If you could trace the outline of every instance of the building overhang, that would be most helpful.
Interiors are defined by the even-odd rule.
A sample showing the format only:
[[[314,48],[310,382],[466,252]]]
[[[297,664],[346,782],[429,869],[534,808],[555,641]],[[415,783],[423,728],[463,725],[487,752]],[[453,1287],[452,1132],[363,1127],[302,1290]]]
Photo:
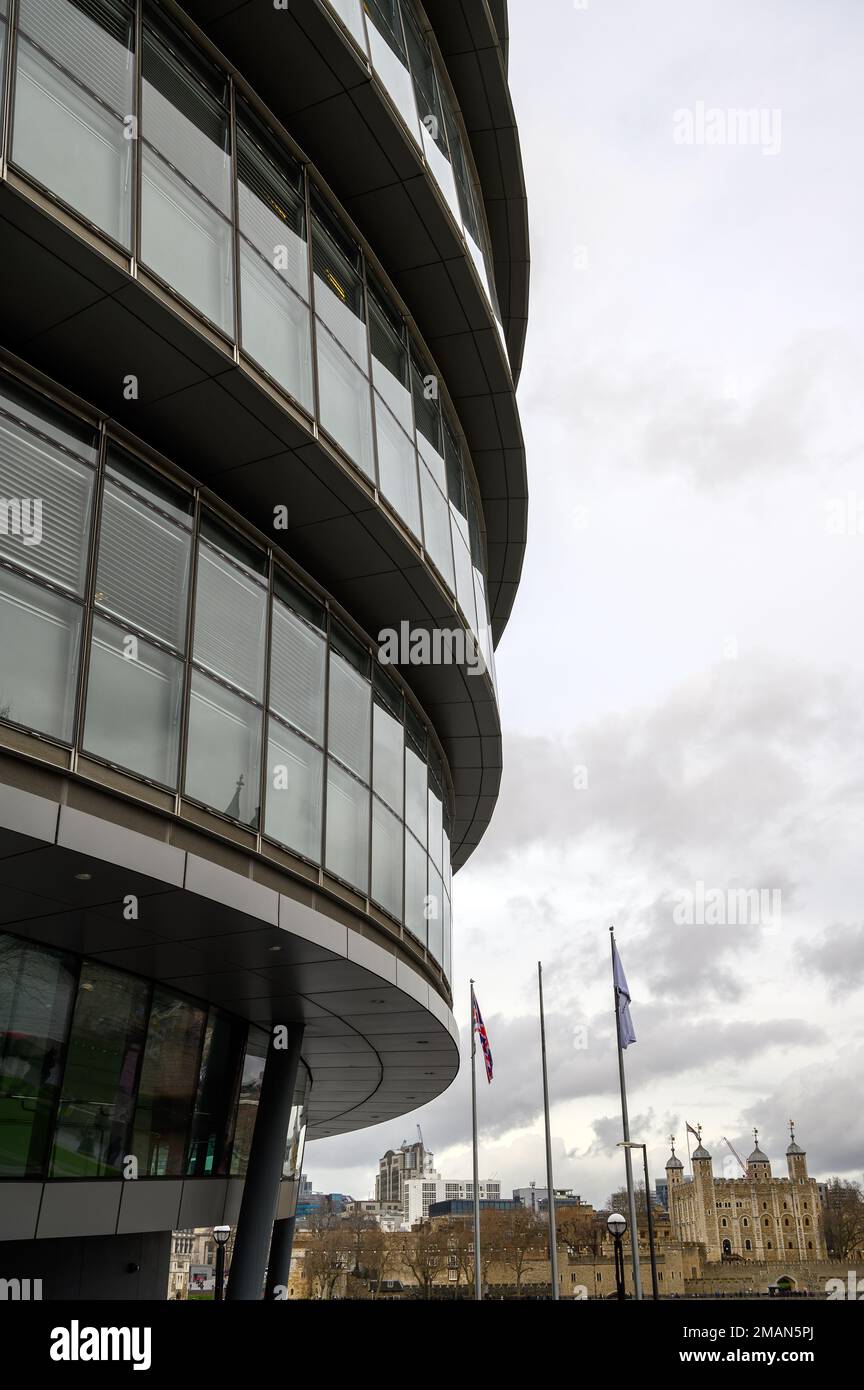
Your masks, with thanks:
[[[130,828],[119,819],[108,820],[61,801],[0,782],[0,930],[129,971],[225,1009],[265,1028],[297,1022],[304,1025],[302,1057],[311,1075],[308,1139],[340,1134],[391,1120],[426,1103],[448,1087],[459,1068],[459,1033],[448,1004],[379,932],[308,890],[299,891],[288,876],[235,854],[235,867],[205,855],[206,839],[164,820],[161,839]],[[58,778],[58,788],[67,799],[72,785]]]
[[[510,358],[505,353],[488,299],[451,213],[425,161],[372,68],[324,0],[312,0],[286,10],[252,0],[185,0],[183,8],[224,58],[252,88],[320,170],[395,285],[440,367],[464,429],[481,494],[487,537],[489,600],[493,634],[496,644],[509,618],[521,574],[527,531],[527,475],[524,445],[510,362],[521,362],[527,307],[527,218],[521,160],[503,61],[493,25],[482,4],[444,0],[442,8],[468,6],[473,22],[481,26],[477,46],[466,53],[454,52],[454,83],[471,139],[486,204]],[[473,64],[488,87],[472,94]],[[442,21],[441,31],[448,43],[459,44]]]

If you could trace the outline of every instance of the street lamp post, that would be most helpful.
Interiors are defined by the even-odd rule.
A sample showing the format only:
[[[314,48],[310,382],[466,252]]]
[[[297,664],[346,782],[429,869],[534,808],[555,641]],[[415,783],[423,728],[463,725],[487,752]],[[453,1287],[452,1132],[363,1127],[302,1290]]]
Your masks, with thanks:
[[[656,1256],[654,1237],[653,1218],[647,1159],[647,1145],[632,1141],[621,1141],[618,1146],[628,1148],[637,1148],[642,1150],[645,1184],[647,1222],[652,1281],[653,1300],[659,1300],[659,1295]],[[638,1230],[635,1236],[638,1242]]]
[[[624,1282],[624,1262],[622,1238],[627,1226],[626,1219],[618,1213],[614,1212],[608,1217],[607,1226],[614,1239],[614,1262],[617,1297],[619,1301],[625,1301],[626,1296]]]
[[[226,1246],[231,1234],[231,1228],[227,1225],[214,1226],[212,1233],[216,1246],[214,1301],[224,1301],[224,1277]]]

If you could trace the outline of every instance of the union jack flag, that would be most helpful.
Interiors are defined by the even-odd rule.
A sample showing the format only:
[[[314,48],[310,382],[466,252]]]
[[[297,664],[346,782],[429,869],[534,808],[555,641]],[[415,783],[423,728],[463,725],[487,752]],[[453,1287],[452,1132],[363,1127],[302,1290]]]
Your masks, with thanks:
[[[486,1029],[472,988],[471,994],[472,1000],[473,1028],[479,1037],[484,1059],[487,1081],[491,1083],[493,1076],[493,1059]]]

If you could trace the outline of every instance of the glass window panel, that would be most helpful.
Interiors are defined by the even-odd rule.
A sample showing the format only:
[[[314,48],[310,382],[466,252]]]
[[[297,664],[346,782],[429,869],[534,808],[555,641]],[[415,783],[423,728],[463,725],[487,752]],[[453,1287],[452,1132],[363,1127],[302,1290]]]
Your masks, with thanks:
[[[444,902],[443,948],[443,955],[442,966],[445,976],[449,980],[452,976],[452,926],[451,903],[449,897],[445,891]]]
[[[442,421],[438,398],[438,377],[429,369],[420,370],[416,364],[412,368],[412,386],[419,453],[442,492],[446,492],[446,468],[443,451]]]
[[[234,304],[232,274],[231,167],[229,115],[221,99],[219,75],[212,73],[214,91],[209,90],[150,28],[145,32],[141,132],[142,179],[141,252],[143,261],[222,330],[233,335]]]
[[[403,766],[404,732],[402,723],[393,717],[376,698],[373,714],[373,790],[401,817],[403,808]]]
[[[360,676],[337,652],[331,652],[330,669],[328,751],[368,783],[369,779],[371,699],[371,687],[369,681]]]
[[[246,825],[257,826],[259,814],[259,783],[261,724],[261,712],[247,701],[227,690],[194,669],[192,673],[186,776],[186,794]]]
[[[254,1132],[258,1103],[267,1053],[268,1035],[259,1029],[250,1027],[243,1063],[239,1099],[238,1103],[230,1170],[232,1176],[245,1176]]]
[[[371,418],[371,407],[368,380],[333,339],[326,329],[318,324],[317,343],[320,422],[336,442],[369,479],[375,481],[375,470]]]
[[[320,862],[323,761],[321,752],[274,720],[270,719],[269,727],[268,766],[266,798],[265,833],[294,851],[316,862]]]
[[[392,314],[385,310],[379,295],[370,299],[370,333],[373,379],[374,385],[406,432],[413,438],[413,413],[410,386],[410,370],[408,354],[404,339],[404,330]]]
[[[72,958],[22,942],[10,936],[0,935],[0,1177],[21,1177],[42,1173],[49,1145],[54,1105],[62,1074],[66,1040],[74,990],[74,963]]]
[[[142,490],[131,491],[127,486],[108,478],[104,486],[95,598],[98,605],[181,651],[185,650],[188,589],[191,554],[191,535],[188,527],[179,526],[163,513],[158,494],[142,495]]]
[[[362,15],[361,0],[329,0],[332,9],[338,14],[349,31],[365,51],[366,47],[365,33]]]
[[[55,1132],[51,1177],[86,1177],[121,1176],[124,1157],[129,1151],[129,1136],[139,1065],[145,1041],[149,987],[146,981],[87,960],[82,964]]]
[[[228,1173],[235,1115],[238,1099],[247,1026],[239,1020],[212,1008],[208,1017],[192,1123],[186,1172],[190,1176],[224,1176]]]
[[[330,760],[328,767],[326,854],[326,869],[343,879],[365,895],[368,885],[369,828],[369,793],[366,787]]]
[[[313,399],[307,251],[304,202],[290,182],[278,171],[257,146],[241,130],[238,153],[238,190],[240,231],[242,346],[254,359],[310,413],[313,408]]]
[[[198,1074],[199,1058],[207,1010],[158,987],[153,997],[133,1125],[131,1153],[137,1158],[139,1176],[180,1176],[184,1173],[187,1134]]]
[[[60,430],[53,430],[50,410],[44,420],[29,410],[24,414],[14,393],[0,392],[0,517],[0,554],[60,586],[82,595],[85,586],[95,475],[88,465],[68,452]],[[88,441],[69,440],[80,452],[92,454]],[[38,437],[33,429],[59,436],[57,442]]]
[[[8,31],[7,0],[0,0],[0,132],[2,132],[3,118],[3,106],[5,87],[5,63],[8,44]]]
[[[101,619],[95,617],[91,647],[84,740],[84,747],[95,755],[171,788],[176,787],[184,668],[181,660]]]
[[[451,883],[451,850],[450,837],[446,823],[443,830],[443,873],[446,890],[449,892]]]
[[[434,865],[440,872],[442,865],[443,804],[440,795],[435,787],[430,783],[428,793],[428,850]]]
[[[425,547],[449,588],[454,591],[454,574],[448,503],[430,475],[425,465],[421,463],[420,469]]]
[[[326,643],[322,635],[315,632],[278,600],[273,599],[272,614],[269,701],[271,709],[320,744],[324,742],[324,694]]]
[[[129,138],[135,97],[134,12],[123,0],[88,0],[86,5],[63,0],[21,0],[19,10],[13,151],[14,160],[89,221],[126,247],[130,246],[134,140]]]
[[[405,926],[425,945],[427,938],[426,896],[427,892],[427,856],[425,847],[420,845],[410,833],[405,835]]]
[[[418,756],[410,745],[406,742],[405,763],[405,813],[406,823],[418,838],[425,848],[427,843],[427,821],[428,809],[427,800],[428,776],[425,761]]]
[[[402,921],[403,865],[403,824],[376,798],[372,800],[372,877],[371,896],[398,920]]]
[[[428,901],[426,911],[428,931],[427,945],[431,954],[439,964],[443,964],[444,914],[444,895],[441,875],[430,865],[429,874]]]
[[[376,394],[375,398],[379,488],[381,493],[416,536],[420,537],[421,529],[416,454],[411,441]]]
[[[195,660],[257,699],[263,697],[267,595],[265,586],[239,564],[222,555],[205,543],[200,543],[196,591],[193,653]]]
[[[438,82],[431,53],[409,6],[403,8],[405,34],[422,136],[423,149],[432,172],[452,211],[457,224],[461,227],[461,216],[454,175],[450,160],[445,123]]]
[[[66,743],[72,742],[82,615],[80,606],[0,568],[0,718],[18,723]]]
[[[368,349],[362,276],[359,250],[340,235],[338,231],[322,213],[313,215],[312,226],[313,267],[315,280],[315,307],[317,315],[364,372],[368,372]]]
[[[408,67],[398,0],[366,0],[367,28],[371,57],[375,68],[383,84],[419,145],[420,137],[413,85]]]
[[[466,545],[458,528],[451,507],[451,516],[453,520],[453,551],[456,574],[456,596],[473,632],[477,633],[477,619],[473,572],[470,556]]]

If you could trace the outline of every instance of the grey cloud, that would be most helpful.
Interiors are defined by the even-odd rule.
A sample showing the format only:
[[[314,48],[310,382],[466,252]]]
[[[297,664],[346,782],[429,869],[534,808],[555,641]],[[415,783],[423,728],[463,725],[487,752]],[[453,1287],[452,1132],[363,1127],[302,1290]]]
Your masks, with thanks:
[[[805,969],[815,971],[824,978],[839,996],[859,989],[864,981],[864,924],[848,925],[835,922],[816,944],[800,944],[798,952],[799,960]]]

